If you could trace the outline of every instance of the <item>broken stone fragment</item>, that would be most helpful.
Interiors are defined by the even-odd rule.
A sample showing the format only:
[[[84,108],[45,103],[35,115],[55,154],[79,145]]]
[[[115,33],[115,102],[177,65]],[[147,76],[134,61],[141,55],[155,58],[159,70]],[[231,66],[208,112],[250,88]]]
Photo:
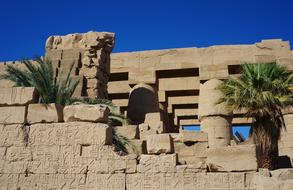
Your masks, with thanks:
[[[81,104],[77,105],[70,105],[65,107],[64,110],[64,120],[65,122],[78,121],[83,121],[101,123],[106,123],[108,122],[108,118],[109,110],[107,107],[100,105],[94,105]]]
[[[138,139],[139,135],[138,130],[138,126],[136,125],[129,125],[125,126],[119,126],[115,127],[116,132],[121,135],[127,138],[128,139]]]
[[[148,154],[154,154],[169,153],[173,153],[173,148],[174,150],[173,146],[172,148],[173,142],[169,134],[155,134],[153,135],[149,135],[146,137],[147,145],[147,150]]]

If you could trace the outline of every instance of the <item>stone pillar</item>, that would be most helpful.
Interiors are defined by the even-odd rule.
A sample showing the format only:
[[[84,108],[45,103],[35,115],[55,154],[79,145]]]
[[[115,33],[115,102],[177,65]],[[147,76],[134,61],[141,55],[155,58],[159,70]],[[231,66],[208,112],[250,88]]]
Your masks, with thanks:
[[[221,147],[230,145],[231,133],[232,114],[227,108],[225,103],[217,104],[217,103],[222,96],[222,93],[216,89],[222,82],[216,79],[211,79],[200,86],[199,104],[199,108],[198,113],[201,126],[201,130],[208,133],[208,142],[210,148],[217,147]]]
[[[129,98],[127,114],[130,119],[133,123],[134,124],[139,124],[144,123],[146,114],[149,113],[160,112],[158,100],[158,95],[156,87],[146,84],[142,83],[134,86],[131,91],[130,94]]]
[[[77,34],[71,34],[63,36],[51,36],[47,39],[46,46],[46,57],[52,61],[53,65],[56,70],[56,76],[60,75],[61,72],[68,69],[74,63],[74,67],[72,72],[72,76],[80,79],[80,83],[75,92],[75,97],[86,96],[92,98],[108,98],[107,85],[110,73],[110,54],[113,48],[114,44],[114,33],[100,32],[87,32],[89,33]]]

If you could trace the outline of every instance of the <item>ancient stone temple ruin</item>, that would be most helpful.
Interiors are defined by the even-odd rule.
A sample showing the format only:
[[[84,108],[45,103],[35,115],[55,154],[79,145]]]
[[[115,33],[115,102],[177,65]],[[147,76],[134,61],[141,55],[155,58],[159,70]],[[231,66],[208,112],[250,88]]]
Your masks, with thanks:
[[[270,189],[289,190],[293,189],[293,170],[291,164],[293,160],[293,111],[289,110],[283,111],[287,131],[283,131],[279,143],[280,169],[270,171],[258,167],[258,162],[256,145],[250,140],[239,142],[232,133],[232,126],[250,126],[253,119],[244,117],[244,112],[239,111],[234,113],[228,111],[224,103],[215,104],[222,95],[216,88],[222,81],[230,76],[238,76],[241,71],[241,64],[248,63],[275,61],[291,70],[293,69],[293,55],[288,41],[276,40],[266,40],[250,45],[215,46],[204,48],[188,48],[120,53],[111,53],[114,46],[114,33],[100,32],[90,32],[82,34],[72,34],[64,36],[51,36],[46,41],[44,58],[52,61],[55,78],[60,77],[73,65],[72,77],[81,80],[73,96],[79,98],[102,98],[109,99],[119,107],[120,112],[130,119],[130,125],[112,126],[108,124],[109,109],[99,105],[76,104],[63,107],[56,104],[45,105],[38,103],[38,93],[34,87],[14,87],[12,82],[0,79],[0,189],[19,190],[45,189],[124,190],[156,189],[181,190],[265,190]],[[127,145],[128,154],[121,154],[113,148],[113,130],[129,140],[134,148]],[[0,75],[4,74],[8,64],[22,69],[25,67],[19,60],[0,63]],[[185,131],[186,125],[200,125],[200,131]]]

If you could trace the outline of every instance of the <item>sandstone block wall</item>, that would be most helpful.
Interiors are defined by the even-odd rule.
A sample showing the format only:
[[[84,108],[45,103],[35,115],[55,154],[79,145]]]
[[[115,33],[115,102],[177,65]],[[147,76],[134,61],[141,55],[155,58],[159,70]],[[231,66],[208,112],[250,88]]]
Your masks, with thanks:
[[[257,190],[267,186],[267,177],[260,176],[256,171],[256,155],[253,150],[254,145],[244,146],[223,147],[222,149],[209,149],[207,145],[207,134],[203,132],[181,131],[181,133],[159,134],[146,135],[146,140],[141,140],[137,124],[116,130],[121,132],[133,142],[138,141],[136,145],[141,146],[145,142],[146,150],[121,156],[113,147],[112,134],[112,127],[105,123],[108,111],[100,106],[72,105],[58,111],[58,106],[54,104],[47,105],[35,104],[37,95],[33,88],[12,88],[1,89],[1,96],[6,98],[8,103],[0,104],[1,116],[8,111],[14,118],[0,123],[0,189],[18,190],[71,189],[81,189],[88,190],[92,189],[105,190],[153,189],[184,190],[192,189],[207,190],[219,189],[228,190]],[[286,179],[273,178],[274,184],[282,189],[284,184],[288,187],[292,188],[291,177],[287,175]],[[69,118],[75,117],[76,122],[61,122],[65,119],[54,120],[65,115]],[[97,113],[95,118],[86,117],[79,111],[81,107],[85,113]],[[13,110],[23,110],[21,117],[25,119],[15,124],[20,114]],[[59,111],[68,113],[58,115]]]
[[[228,173],[206,173],[205,168],[201,165],[177,165],[177,154],[155,155],[150,155],[142,154],[139,158],[135,155],[120,156],[114,151],[112,146],[107,144],[112,143],[108,140],[112,133],[106,132],[111,129],[105,124],[100,124],[84,122],[70,122],[72,123],[34,124],[25,129],[20,125],[1,125],[0,158],[0,180],[1,188],[13,190],[36,189],[83,189],[87,190],[92,189],[102,190],[107,189],[115,190],[120,189],[133,189],[137,190],[142,189],[185,189],[213,189],[218,188],[230,190],[239,189],[256,189],[256,185],[252,180],[256,172]]]
[[[273,188],[283,190],[293,188],[293,178],[291,169],[279,170],[272,172],[262,170],[258,172],[255,145],[229,145],[229,130],[231,121],[226,119],[230,114],[221,108],[217,109],[199,96],[204,94],[200,86],[211,78],[223,79],[230,75],[239,74],[239,64],[246,62],[275,60],[289,67],[293,60],[288,43],[280,40],[268,40],[252,45],[230,46],[218,46],[206,48],[192,48],[113,54],[108,96],[125,112],[131,110],[136,122],[132,125],[113,128],[107,124],[109,110],[100,106],[76,105],[63,107],[55,104],[44,105],[38,103],[38,96],[34,88],[14,88],[6,81],[0,81],[0,189],[87,189],[161,189],[176,190],[187,189],[212,190],[216,189],[231,190],[259,190]],[[76,97],[85,96],[102,98],[107,97],[106,87],[109,76],[109,55],[113,46],[114,35],[110,33],[99,33],[91,32],[84,34],[75,34],[64,36],[53,36],[48,39],[46,45],[46,57],[52,59],[56,76],[73,64],[75,77],[81,77],[83,82],[76,93]],[[129,139],[136,148],[135,150],[128,146],[129,154],[124,156],[113,147],[113,130]],[[293,146],[290,139],[290,130],[282,135],[280,143],[280,154],[289,155]],[[209,130],[193,131],[178,130],[178,126],[199,123],[199,115],[203,126],[207,125]],[[240,117],[233,117],[232,123],[248,124],[250,120],[242,120],[241,113],[234,113]],[[288,113],[284,118],[289,130],[292,117]],[[3,68],[10,64],[22,67],[18,62],[4,62]],[[214,89],[210,89],[206,94],[215,93]],[[221,115],[219,122],[217,118],[223,111],[226,116]],[[176,131],[174,125],[180,133],[167,133]],[[216,124],[228,130],[221,130]],[[205,109],[201,110],[205,103]]]
[[[142,83],[151,84],[157,87],[157,91],[159,102],[165,106],[169,115],[169,122],[174,125],[177,132],[180,125],[189,125],[200,124],[198,117],[198,107],[200,103],[198,98],[200,93],[200,84],[210,79],[223,79],[240,73],[240,65],[247,62],[250,63],[276,61],[292,70],[293,57],[290,48],[289,41],[275,40],[263,40],[257,43],[249,45],[235,45],[213,46],[205,48],[187,48],[158,50],[118,53],[111,54],[111,73],[109,83],[109,96],[115,104],[119,105],[122,111],[127,111],[129,108],[129,97],[132,87],[136,84]],[[242,113],[238,113],[234,115],[232,123],[239,125],[249,125],[252,121],[244,118]],[[137,105],[142,104],[139,101]],[[172,132],[172,126],[169,132]]]
[[[119,106],[122,112],[126,112],[131,117],[132,112],[128,112],[134,103],[138,107],[143,107],[144,101],[130,102],[131,98],[131,93],[136,84],[146,84],[151,85],[156,88],[159,102],[161,106],[166,108],[167,118],[168,124],[165,128],[167,132],[178,132],[183,125],[201,125],[202,129],[207,125],[216,124],[210,132],[210,136],[214,134],[215,143],[209,142],[211,146],[225,146],[230,144],[229,125],[235,125],[242,126],[251,125],[252,119],[244,117],[244,111],[235,111],[232,120],[229,118],[209,118],[213,121],[209,122],[207,118],[199,120],[201,115],[214,115],[210,113],[201,113],[199,109],[202,104],[211,102],[211,97],[208,91],[205,95],[200,86],[210,79],[225,79],[230,76],[238,76],[241,71],[241,64],[247,63],[266,62],[270,62],[275,61],[279,64],[286,66],[290,70],[292,70],[293,58],[289,42],[278,39],[272,40],[263,40],[254,44],[248,45],[235,45],[213,46],[205,48],[187,48],[160,50],[143,51],[120,53],[113,53],[111,56],[111,73],[109,81],[109,97],[113,102]],[[280,143],[280,155],[288,155],[292,158],[292,149],[293,145],[290,139],[290,125],[292,118],[288,115],[285,119],[288,126],[288,131],[283,133]],[[145,131],[145,134],[153,134],[151,128],[144,124],[140,124],[140,132]],[[225,130],[216,129],[217,122],[227,126]],[[210,108],[205,109],[206,112],[210,112],[214,106],[210,103]],[[202,95],[202,99],[198,98]]]

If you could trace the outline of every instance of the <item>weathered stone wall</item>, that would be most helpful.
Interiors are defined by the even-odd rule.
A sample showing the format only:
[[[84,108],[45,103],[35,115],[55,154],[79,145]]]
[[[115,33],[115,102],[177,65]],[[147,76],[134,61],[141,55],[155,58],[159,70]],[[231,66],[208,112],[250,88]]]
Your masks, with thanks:
[[[75,93],[75,97],[86,96],[93,98],[97,97],[102,98],[108,98],[107,85],[109,77],[110,71],[110,54],[114,46],[114,33],[100,32],[89,32],[82,34],[71,34],[64,36],[51,36],[47,39],[46,44],[46,58],[52,60],[53,64],[56,69],[56,75],[60,75],[63,71],[67,72],[71,65],[73,65],[73,70],[72,75],[80,79],[80,83]]]
[[[293,169],[278,170],[270,172],[262,169],[258,172],[256,148],[254,144],[229,144],[230,136],[231,114],[222,107],[211,106],[218,96],[215,87],[219,80],[205,81],[211,77],[222,79],[226,77],[225,70],[230,74],[237,74],[234,67],[229,71],[229,65],[240,60],[255,61],[264,61],[277,59],[279,63],[289,66],[292,60],[287,57],[288,42],[276,41],[264,41],[254,45],[201,48],[190,48],[174,50],[153,51],[115,54],[123,57],[126,67],[113,64],[112,75],[109,86],[110,98],[119,103],[121,97],[127,97],[131,88],[132,114],[140,114],[133,125],[112,127],[107,124],[109,109],[98,105],[72,105],[64,107],[56,104],[38,104],[38,94],[34,88],[14,88],[6,81],[0,81],[0,104],[0,189],[41,189],[153,189],[184,190],[188,189],[211,190],[215,189],[232,190],[254,190],[273,189],[288,190],[293,188]],[[83,78],[81,89],[75,96],[106,97],[106,87],[109,75],[109,55],[113,46],[114,35],[110,33],[91,33],[49,37],[46,44],[46,58],[52,59],[57,75],[74,62],[74,76]],[[290,137],[291,112],[285,114],[285,121],[289,130],[283,134],[280,144],[280,153],[291,156],[292,144]],[[177,133],[167,133],[173,131],[169,122],[181,125],[197,121],[198,115],[206,129],[199,131],[189,131],[181,130]],[[124,155],[113,147],[113,130],[127,138],[135,148],[130,145],[126,147],[130,154]],[[2,67],[12,64],[21,67],[19,62],[6,62]],[[147,97],[142,91],[149,90],[152,97]],[[210,101],[202,101],[203,96],[211,96]],[[198,106],[199,101],[204,104]],[[132,64],[133,68],[128,67]]]
[[[194,189],[205,190],[220,189],[231,190],[240,189],[238,190],[274,189],[277,187],[282,190],[289,190],[292,186],[292,170],[285,170],[286,174],[269,176],[262,176],[254,172],[234,172],[230,173],[224,172],[205,172],[200,166],[192,165],[176,165],[176,154],[158,155],[141,155],[140,160],[133,156],[118,156],[109,145],[105,145],[105,139],[98,136],[105,133],[105,129],[102,124],[78,123],[61,123],[59,124],[37,124],[30,126],[28,147],[24,143],[24,132],[20,125],[1,125],[0,164],[0,183],[2,189],[16,190],[47,189],[83,189],[87,190],[92,189],[103,190],[107,189],[116,190],[133,189],[137,190],[142,189],[158,189],[183,190]],[[91,134],[95,135],[95,140],[89,138],[80,138],[87,134]],[[90,129],[96,128],[96,131],[87,131]]]
[[[109,110],[98,105],[71,105],[64,108],[54,104],[45,105],[41,104],[36,104],[38,95],[34,88],[13,87],[15,88],[2,88],[0,92],[0,169],[0,183],[1,189],[17,190],[46,189],[95,189],[100,190],[109,189],[113,190],[150,189],[186,190],[190,189],[209,190],[215,189],[232,190],[256,190],[264,188],[270,184],[282,189],[291,188],[293,184],[291,174],[292,170],[287,170],[279,175],[273,175],[273,181],[269,181],[269,177],[257,173],[257,163],[255,149],[255,145],[240,145],[224,147],[217,149],[208,148],[207,134],[203,132],[181,131],[181,133],[145,134],[144,139],[140,139],[140,131],[136,125],[116,127],[116,131],[129,139],[138,151],[122,156],[114,148],[112,144],[112,127],[108,126],[107,121]]]
[[[270,62],[275,61],[279,64],[286,66],[289,70],[293,70],[293,57],[289,42],[277,39],[275,40],[263,40],[257,43],[249,45],[236,45],[214,46],[203,48],[186,48],[119,53],[111,54],[111,73],[108,90],[110,99],[116,104],[120,106],[122,112],[126,112],[131,117],[132,112],[129,112],[134,104],[138,107],[143,107],[145,101],[138,101],[134,102],[131,98],[131,93],[136,84],[147,84],[155,87],[158,95],[158,100],[161,106],[166,108],[168,125],[164,127],[166,132],[178,132],[183,125],[201,125],[201,130],[205,131],[205,126],[210,126],[210,138],[215,140],[209,142],[209,146],[215,146],[230,145],[230,125],[250,125],[253,119],[244,117],[244,111],[235,111],[232,120],[222,108],[210,110],[215,107],[213,103],[217,97],[213,98],[209,92],[202,91],[204,83],[211,79],[225,79],[230,76],[238,76],[241,71],[241,64],[247,63],[266,62]],[[293,120],[292,114],[284,116],[287,127],[287,131],[283,132],[280,142],[280,155],[289,155],[292,160],[293,141],[290,140],[291,130],[291,124]],[[146,134],[157,133],[155,127],[155,131],[145,125],[146,121],[139,126],[140,131]],[[204,117],[200,120],[201,115],[210,117]],[[205,103],[207,107],[202,109]],[[223,127],[218,127],[220,123]]]
[[[46,49],[45,59],[51,59],[56,78],[58,76],[60,80],[64,79],[69,71],[71,66],[73,66],[71,74],[71,77],[80,81],[75,91],[74,97],[82,97],[80,96],[95,98],[108,98],[107,85],[110,73],[110,54],[114,46],[114,33],[102,32],[86,32],[88,33],[77,34],[71,34],[64,36],[51,36],[47,39],[45,47]],[[26,68],[20,61],[8,61],[0,63],[0,75],[5,73],[8,64],[20,68]],[[11,87],[15,84],[6,80],[0,80],[0,88],[7,87]]]
[[[265,40],[251,45],[236,45],[214,46],[203,48],[187,48],[160,50],[143,51],[122,53],[113,53],[111,56],[111,73],[108,90],[109,96],[116,104],[120,106],[122,111],[128,111],[128,101],[131,90],[130,86],[132,87],[136,84],[140,83],[151,84],[157,87],[159,102],[167,108],[170,122],[177,126],[199,124],[198,115],[198,111],[200,88],[200,84],[206,81],[214,78],[219,79],[223,79],[240,73],[240,65],[247,62],[250,63],[276,61],[292,70],[293,57],[290,48],[289,42],[280,40]],[[233,124],[246,125],[251,123],[251,119],[242,118],[241,113],[237,113],[237,117],[235,116],[232,121]],[[140,105],[140,101],[136,104]]]

